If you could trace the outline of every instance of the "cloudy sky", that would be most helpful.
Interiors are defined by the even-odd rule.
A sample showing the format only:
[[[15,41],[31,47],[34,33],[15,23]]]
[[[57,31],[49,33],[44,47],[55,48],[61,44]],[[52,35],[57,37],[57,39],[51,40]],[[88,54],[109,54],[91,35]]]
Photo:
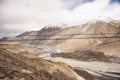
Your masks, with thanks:
[[[120,21],[120,0],[0,0],[0,37],[7,36],[13,36],[18,34],[22,32],[33,30],[38,30],[47,25],[67,24],[72,25],[76,25],[84,23],[90,21],[88,20],[93,20],[98,18],[100,16],[110,17],[115,19],[119,19]]]

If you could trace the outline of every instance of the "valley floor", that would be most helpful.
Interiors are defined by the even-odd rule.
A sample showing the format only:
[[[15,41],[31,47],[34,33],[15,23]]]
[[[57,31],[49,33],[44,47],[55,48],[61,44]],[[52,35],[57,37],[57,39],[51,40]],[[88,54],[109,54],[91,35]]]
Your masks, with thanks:
[[[105,76],[110,77],[112,78],[113,77],[114,78],[115,76],[115,80],[119,80],[120,78],[120,64],[114,63],[109,63],[105,62],[95,61],[90,62],[82,61],[73,59],[58,57],[47,57],[43,59],[47,59],[55,62],[63,62],[69,65],[74,68],[80,70],[78,69],[82,69],[86,71],[91,74],[98,76],[104,76],[107,77]],[[118,74],[113,74],[116,73]]]
[[[60,57],[57,57],[53,58],[48,58],[51,59],[53,61],[58,62],[58,61],[66,63],[73,67],[78,67],[90,69],[99,71],[108,72],[115,72],[120,73],[120,64],[114,63],[101,62],[97,61],[88,62],[84,61],[80,61],[73,59],[64,58]]]

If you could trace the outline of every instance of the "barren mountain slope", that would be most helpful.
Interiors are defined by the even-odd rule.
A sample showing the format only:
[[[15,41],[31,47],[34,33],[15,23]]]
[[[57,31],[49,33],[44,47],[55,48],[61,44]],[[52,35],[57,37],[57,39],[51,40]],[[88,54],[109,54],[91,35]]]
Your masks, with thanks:
[[[68,39],[64,41],[57,45],[55,46],[60,49],[62,50],[60,51],[73,51],[85,49],[92,49],[92,48],[97,46],[100,45],[101,45],[101,47],[105,45],[105,44],[109,44],[113,43],[112,46],[116,47],[116,48],[120,48],[119,44],[118,46],[115,46],[113,45],[116,45],[115,42],[119,43],[120,38],[106,38],[109,37],[119,37],[120,35],[120,23],[114,22],[108,22],[98,21],[93,24],[94,23],[88,23],[84,25],[83,26],[78,33],[80,33],[80,35],[75,35],[70,38],[76,38],[74,39]],[[66,34],[68,32],[73,30],[71,28],[71,30],[69,29],[67,30],[69,31],[65,30]],[[111,46],[107,46],[107,47],[110,51],[109,47],[111,47]],[[74,30],[74,33],[71,32],[71,34],[73,34],[76,32]],[[61,32],[64,33],[64,32],[65,31]],[[118,51],[120,50],[117,50],[117,52]],[[115,50],[116,51],[115,49],[112,50]],[[81,35],[82,34],[84,35]],[[96,38],[97,37],[99,38]],[[78,39],[79,38],[81,39]]]
[[[118,41],[113,42],[100,45],[97,46],[92,48],[93,50],[102,51],[108,55],[113,55],[119,57],[120,57],[120,40]]]
[[[38,56],[39,52],[38,51],[28,47],[26,45],[19,43],[21,42],[13,41],[4,41],[0,42],[0,47],[1,49],[5,49],[13,53],[22,55],[27,56],[31,58],[36,58]]]
[[[0,79],[4,80],[8,79],[6,80],[83,80],[85,79],[81,77],[75,72],[67,65],[63,63],[56,63],[49,61],[41,59],[38,57],[29,57],[30,54],[34,54],[31,56],[35,56],[35,53],[30,53],[26,51],[27,52],[21,51],[22,50],[18,49],[18,46],[20,49],[21,45],[21,44],[16,43],[18,42],[13,43],[9,43],[9,42],[5,44],[0,45]],[[15,51],[15,49],[20,53],[17,53],[13,51],[13,46]],[[22,47],[22,49],[26,50],[26,47]],[[25,54],[27,55],[24,55]]]
[[[47,27],[43,28],[41,30],[37,31],[26,32],[20,35],[16,36],[15,40],[16,39],[21,39],[19,40],[23,39],[22,40],[21,42],[30,44],[35,45],[40,45],[45,44],[47,40],[45,39],[48,39],[52,36],[59,32],[61,29],[62,28],[56,27]]]

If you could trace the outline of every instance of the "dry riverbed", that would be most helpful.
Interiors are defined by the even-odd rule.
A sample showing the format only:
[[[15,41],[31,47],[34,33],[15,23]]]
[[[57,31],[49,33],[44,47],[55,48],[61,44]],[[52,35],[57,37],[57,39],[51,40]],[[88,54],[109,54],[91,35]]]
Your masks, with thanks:
[[[70,66],[75,67],[79,67],[83,68],[90,69],[97,71],[108,72],[113,72],[120,73],[120,64],[114,63],[110,63],[95,61],[89,62],[74,60],[76,59],[71,59],[59,57],[56,57],[52,58],[49,57],[45,59],[49,59],[56,62],[63,62],[70,65]]]

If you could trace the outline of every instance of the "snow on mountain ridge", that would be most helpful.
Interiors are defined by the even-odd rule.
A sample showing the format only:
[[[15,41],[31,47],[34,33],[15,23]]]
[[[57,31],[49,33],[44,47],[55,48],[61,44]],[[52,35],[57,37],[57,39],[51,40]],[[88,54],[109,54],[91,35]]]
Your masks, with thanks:
[[[119,23],[120,21],[120,20],[117,20],[110,17],[100,16],[99,17],[93,20],[89,20],[87,23],[91,24],[95,24],[95,23],[100,21],[108,23],[108,22],[112,22]]]
[[[65,28],[70,26],[67,24],[50,24],[48,26],[47,24],[44,28],[54,27],[58,27]]]

